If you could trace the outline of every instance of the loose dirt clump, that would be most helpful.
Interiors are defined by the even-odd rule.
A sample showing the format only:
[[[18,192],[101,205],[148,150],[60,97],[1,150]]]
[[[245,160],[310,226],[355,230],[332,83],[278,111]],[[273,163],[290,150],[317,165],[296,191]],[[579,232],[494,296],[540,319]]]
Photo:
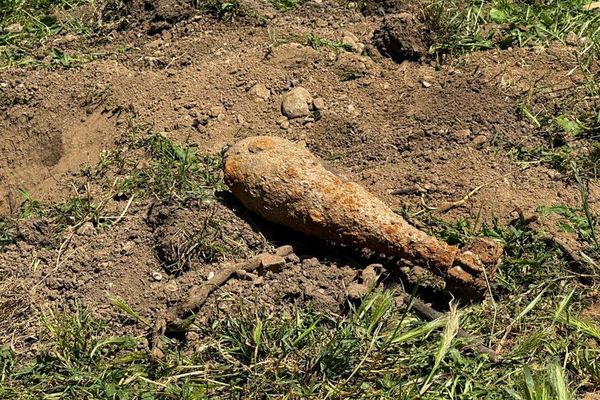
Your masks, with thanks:
[[[406,60],[417,61],[425,58],[432,43],[429,37],[430,35],[428,26],[418,20],[416,16],[410,13],[401,13],[397,14],[386,15],[380,28],[376,30],[373,36],[373,43],[379,50],[383,54],[391,58],[396,62],[401,62]]]
[[[265,238],[250,228],[248,224],[234,213],[231,209],[218,202],[194,202],[180,206],[158,205],[152,206],[148,216],[148,223],[152,227],[156,253],[158,258],[168,273],[176,275],[190,268],[195,264],[221,262],[230,257],[245,258],[262,250],[266,245]]]

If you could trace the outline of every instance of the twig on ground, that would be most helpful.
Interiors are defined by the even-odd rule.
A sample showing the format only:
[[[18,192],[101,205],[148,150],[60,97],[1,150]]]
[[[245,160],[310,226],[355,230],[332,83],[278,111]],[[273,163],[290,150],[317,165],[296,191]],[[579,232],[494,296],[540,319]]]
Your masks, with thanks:
[[[567,243],[554,235],[547,233],[541,233],[541,239],[548,244],[557,248],[566,256],[574,262],[582,266],[590,265],[595,268],[599,267],[591,258],[586,256],[583,252],[579,253],[578,251],[571,249]]]
[[[445,314],[434,309],[422,301],[414,297],[412,297],[408,294],[404,294],[405,301],[410,303],[413,310],[422,317],[430,321],[444,317]],[[468,340],[473,343],[469,346],[477,352],[488,355],[491,361],[496,362],[500,361],[500,356],[492,349],[484,345],[482,341],[463,329],[459,328],[457,336]]]
[[[483,188],[492,182],[478,186],[465,195],[463,198],[457,201],[444,203],[438,207],[431,207],[426,204],[422,196],[422,204],[425,208],[415,213],[414,216],[417,216],[427,211],[433,211],[439,213],[444,213],[453,209],[461,206],[465,204],[473,196],[479,191]]]
[[[161,337],[167,332],[181,331],[184,327],[186,318],[201,308],[212,293],[227,282],[237,271],[243,270],[247,272],[253,272],[262,266],[264,258],[272,255],[269,253],[263,253],[246,261],[225,266],[222,270],[218,272],[207,282],[194,288],[186,299],[178,303],[164,314],[158,317],[152,333],[151,348],[153,356],[157,358],[162,358],[161,343]],[[284,246],[274,251],[280,256],[285,256],[290,254],[284,254],[282,249],[292,252],[291,246]]]

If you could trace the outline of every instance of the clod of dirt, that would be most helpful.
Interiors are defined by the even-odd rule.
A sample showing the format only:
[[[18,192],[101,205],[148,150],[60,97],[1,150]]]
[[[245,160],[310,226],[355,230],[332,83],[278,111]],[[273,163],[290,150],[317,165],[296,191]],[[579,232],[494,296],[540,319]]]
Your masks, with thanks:
[[[122,18],[130,22],[132,26],[141,26],[150,34],[156,34],[171,28],[173,24],[191,17],[195,11],[191,0],[126,0],[121,5],[111,7],[105,6],[102,11],[102,17],[103,21],[117,21]]]
[[[271,221],[323,239],[400,257],[413,261],[443,276],[450,283],[465,292],[482,294],[487,286],[483,267],[471,251],[464,252],[437,239],[409,225],[403,218],[392,211],[385,203],[358,184],[344,180],[325,169],[318,159],[308,150],[287,140],[275,137],[260,136],[244,139],[228,149],[224,168],[225,180],[234,194],[246,207]],[[493,268],[486,275],[493,276]]]
[[[319,97],[320,98],[315,98],[313,101],[313,106],[315,110],[321,110],[325,109],[325,103],[324,99]]]
[[[391,13],[396,13],[406,9],[407,5],[410,6],[409,2],[402,0],[365,0],[361,2],[361,6],[360,10],[362,14],[366,16],[373,15],[383,15]]]
[[[257,83],[249,89],[248,93],[253,96],[258,100],[262,100],[267,101],[270,96],[270,91],[265,85],[261,83]]]
[[[55,242],[53,229],[48,221],[44,219],[28,220],[30,219],[23,219],[18,221],[18,236],[20,240],[30,245],[49,246],[53,245]]]
[[[353,33],[348,31],[344,31],[343,34],[341,42],[345,47],[350,48],[353,52],[361,54],[365,48],[364,44],[360,43],[358,38]]]
[[[310,109],[312,106],[313,99],[308,90],[302,87],[295,87],[283,95],[281,109],[282,113],[290,119],[304,117],[310,115]]]
[[[263,247],[263,239],[229,209],[218,203],[201,203],[191,204],[185,209],[167,205],[157,205],[152,208],[147,219],[148,224],[154,228],[155,251],[158,258],[167,272],[171,274],[178,274],[187,269],[193,262],[201,262],[210,263],[223,260],[235,256],[245,256]]]
[[[430,45],[429,30],[426,24],[420,22],[413,14],[407,13],[387,15],[383,21],[381,26],[374,34],[373,39],[373,43],[381,53],[391,58],[398,63],[406,60],[417,61],[425,57],[428,53]]]
[[[365,296],[376,282],[378,275],[384,267],[380,264],[370,264],[361,272],[359,281],[351,283],[348,287],[348,298],[351,300],[358,300]]]

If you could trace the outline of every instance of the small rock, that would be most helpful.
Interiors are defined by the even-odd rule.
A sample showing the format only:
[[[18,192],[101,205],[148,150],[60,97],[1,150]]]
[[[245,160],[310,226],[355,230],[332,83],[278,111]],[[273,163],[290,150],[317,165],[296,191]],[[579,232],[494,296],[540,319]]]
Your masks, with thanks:
[[[264,277],[260,276],[258,276],[253,282],[255,286],[260,286],[264,284]]]
[[[92,222],[86,222],[77,229],[77,234],[83,236],[93,236],[97,234],[97,231]]]
[[[290,123],[287,117],[283,116],[276,120],[277,124],[283,129],[287,129],[290,127]]]
[[[306,268],[317,267],[320,265],[319,261],[317,258],[313,257],[312,258],[304,259],[302,262],[302,266]]]
[[[342,45],[349,48],[350,49],[354,52],[358,53],[362,53],[365,47],[364,44],[360,43],[358,39],[353,33],[348,31],[344,31],[342,39]]]
[[[369,264],[362,272],[361,277],[363,284],[369,286],[374,283],[377,279],[378,273],[383,270],[383,266],[380,264]]]
[[[281,256],[277,255],[265,254],[261,256],[261,262],[262,268],[266,271],[279,272],[286,263],[285,259]]]
[[[130,241],[125,242],[122,247],[122,251],[125,253],[130,253],[136,246],[135,242],[134,242],[130,240]]]
[[[294,252],[293,247],[290,245],[285,245],[275,249],[275,255],[282,257],[286,257]]]
[[[14,23],[14,24],[9,25],[6,29],[7,32],[15,34],[21,33],[23,30],[23,29],[22,25],[18,23]]]
[[[207,280],[211,280],[215,275],[214,271],[210,271],[207,275]]]
[[[310,115],[310,106],[313,102],[312,96],[310,94],[304,87],[296,87],[283,95],[281,110],[283,114],[289,118],[295,118],[304,117]]]
[[[254,96],[259,100],[262,100],[267,101],[270,96],[270,91],[264,84],[258,83],[257,83],[249,89],[248,93]]]
[[[471,136],[471,130],[469,129],[460,129],[462,130],[458,130],[455,134],[458,138],[465,139],[466,139]]]
[[[349,114],[355,114],[356,112],[356,107],[354,105],[350,104],[347,106],[347,110]]]
[[[298,263],[300,262],[300,258],[294,253],[293,253],[285,257],[288,262],[293,263]]]
[[[238,116],[237,114],[237,120],[239,124],[244,124],[245,122],[245,117],[244,119],[243,115],[239,114]]]
[[[424,81],[423,79],[422,84],[425,88],[428,88],[432,86],[433,85],[429,82],[425,80]]]
[[[325,104],[324,99],[319,97],[320,98],[315,98],[313,101],[313,108],[316,110],[321,110],[325,109]]]
[[[161,281],[162,279],[162,274],[158,272],[154,271],[152,273],[152,278],[156,281]]]
[[[214,118],[218,118],[220,115],[224,115],[226,111],[224,106],[215,106],[213,107],[211,107],[209,111],[209,115]]]
[[[472,143],[474,147],[479,149],[483,147],[486,143],[487,141],[487,137],[484,135],[478,135],[473,139]]]

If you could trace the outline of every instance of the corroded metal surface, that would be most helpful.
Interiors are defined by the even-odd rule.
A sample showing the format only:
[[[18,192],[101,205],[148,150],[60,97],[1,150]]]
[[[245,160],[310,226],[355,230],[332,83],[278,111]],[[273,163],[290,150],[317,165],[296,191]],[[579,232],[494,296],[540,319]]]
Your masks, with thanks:
[[[350,245],[404,258],[434,271],[469,292],[482,292],[486,286],[483,266],[472,252],[465,251],[441,241],[410,225],[400,216],[392,211],[383,201],[358,184],[344,180],[325,169],[317,157],[304,147],[281,138],[264,136],[243,139],[228,150],[224,167],[225,181],[235,196],[248,208],[268,220],[317,237],[342,244]]]

